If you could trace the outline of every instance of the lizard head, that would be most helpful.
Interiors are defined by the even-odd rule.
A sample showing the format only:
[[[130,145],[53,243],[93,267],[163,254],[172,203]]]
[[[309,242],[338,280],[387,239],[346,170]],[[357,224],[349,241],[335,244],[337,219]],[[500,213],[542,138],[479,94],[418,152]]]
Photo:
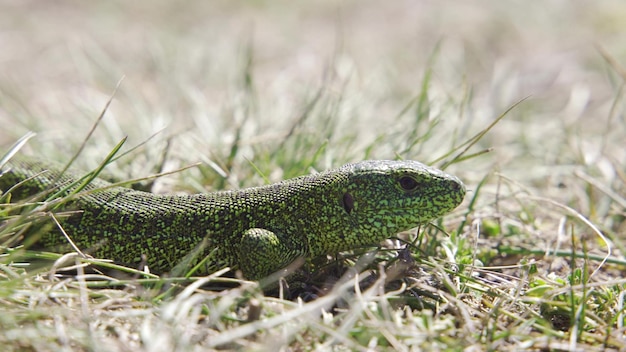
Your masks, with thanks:
[[[406,160],[402,161],[373,160],[348,164],[334,171],[341,176],[335,184],[335,197],[334,216],[329,214],[328,218],[344,225],[330,227],[340,230],[334,233],[325,232],[322,248],[316,246],[320,251],[337,250],[341,251],[365,245],[375,245],[399,232],[411,229],[428,222],[453,210],[463,201],[465,194],[465,186],[458,178],[415,161]]]

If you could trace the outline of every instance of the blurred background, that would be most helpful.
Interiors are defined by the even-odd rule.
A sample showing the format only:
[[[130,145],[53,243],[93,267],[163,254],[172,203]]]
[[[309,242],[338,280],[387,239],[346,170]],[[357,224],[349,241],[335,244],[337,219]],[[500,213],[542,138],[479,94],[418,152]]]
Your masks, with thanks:
[[[84,165],[93,166],[125,135],[134,146],[160,131],[142,152],[148,161],[161,152],[164,141],[169,139],[172,155],[187,162],[224,160],[235,140],[241,140],[235,162],[254,160],[285,145],[284,141],[293,134],[305,135],[313,145],[328,145],[316,166],[320,169],[363,158],[414,158],[431,163],[481,130],[519,100],[525,99],[476,146],[474,152],[493,147],[493,152],[450,169],[475,182],[491,170],[500,170],[517,180],[529,181],[554,176],[553,165],[596,164],[624,161],[623,79],[601,53],[605,52],[618,65],[626,65],[626,3],[622,1],[397,1],[393,2],[363,1],[212,1],[208,2],[128,1],[85,2],[75,1],[0,1],[0,145],[5,149],[29,130],[39,133],[28,145],[28,152],[65,160],[76,150],[121,81],[100,127],[86,147]],[[284,177],[280,172],[271,179]]]

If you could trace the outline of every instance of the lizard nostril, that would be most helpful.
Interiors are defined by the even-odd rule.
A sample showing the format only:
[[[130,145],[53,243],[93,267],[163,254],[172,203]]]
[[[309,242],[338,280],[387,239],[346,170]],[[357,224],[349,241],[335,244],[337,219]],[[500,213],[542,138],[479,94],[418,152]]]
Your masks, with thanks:
[[[461,182],[452,180],[451,182],[450,180],[451,186],[451,188],[456,191],[460,191],[465,189],[463,184]]]

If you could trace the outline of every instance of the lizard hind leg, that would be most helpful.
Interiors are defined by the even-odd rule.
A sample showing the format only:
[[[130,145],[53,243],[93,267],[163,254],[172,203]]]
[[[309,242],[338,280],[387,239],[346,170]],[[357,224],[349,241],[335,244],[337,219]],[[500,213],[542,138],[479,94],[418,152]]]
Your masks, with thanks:
[[[240,243],[239,252],[239,266],[242,271],[244,276],[248,279],[256,280],[261,279],[287,266],[300,257],[305,257],[308,253],[306,239],[295,236],[289,236],[283,233],[275,232],[260,228],[251,228],[244,232]]]

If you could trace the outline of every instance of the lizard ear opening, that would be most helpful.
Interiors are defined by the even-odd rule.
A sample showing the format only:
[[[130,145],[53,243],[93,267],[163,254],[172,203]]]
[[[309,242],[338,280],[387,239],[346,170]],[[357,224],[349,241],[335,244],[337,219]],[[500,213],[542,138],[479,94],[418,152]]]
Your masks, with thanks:
[[[354,207],[354,200],[351,194],[349,193],[344,193],[342,200],[342,204],[345,211],[349,214],[350,214]]]

